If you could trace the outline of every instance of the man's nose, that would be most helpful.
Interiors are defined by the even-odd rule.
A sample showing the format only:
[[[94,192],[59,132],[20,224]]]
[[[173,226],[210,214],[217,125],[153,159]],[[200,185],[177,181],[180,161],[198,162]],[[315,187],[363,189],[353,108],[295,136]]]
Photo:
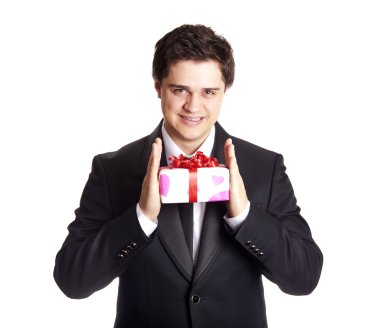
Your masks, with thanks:
[[[200,110],[201,102],[200,98],[198,95],[194,94],[189,94],[186,99],[186,101],[184,105],[184,109],[187,111],[192,112],[196,112]]]

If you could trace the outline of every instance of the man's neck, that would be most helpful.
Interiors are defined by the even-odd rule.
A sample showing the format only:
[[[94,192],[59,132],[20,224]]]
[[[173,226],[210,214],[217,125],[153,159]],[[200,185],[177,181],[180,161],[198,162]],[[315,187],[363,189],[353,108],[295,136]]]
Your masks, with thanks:
[[[182,144],[174,141],[163,125],[162,128],[163,140],[166,154],[167,158],[173,155],[178,156],[181,154],[192,155],[198,150],[202,151],[206,156],[211,156],[211,152],[214,144],[215,134],[215,130],[214,125],[209,134],[201,144],[197,143],[191,144],[185,143],[187,144]]]
[[[207,137],[203,139],[201,143],[197,142],[198,143],[188,143],[190,142],[183,143],[176,141],[175,142],[178,147],[183,151],[183,153],[189,156],[193,155],[202,145],[206,139],[208,137],[206,136]]]

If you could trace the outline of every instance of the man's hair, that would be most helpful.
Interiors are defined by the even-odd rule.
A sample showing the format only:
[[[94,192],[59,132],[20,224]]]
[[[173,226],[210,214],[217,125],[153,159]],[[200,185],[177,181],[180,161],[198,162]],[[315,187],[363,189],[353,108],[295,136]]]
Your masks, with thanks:
[[[232,48],[225,38],[217,34],[210,28],[203,25],[183,25],[176,28],[164,36],[156,43],[152,71],[153,78],[161,83],[163,78],[168,77],[170,66],[181,60],[192,60],[198,62],[204,62],[210,60],[214,60],[218,62],[222,73],[223,79],[227,88],[233,84],[235,67]]]

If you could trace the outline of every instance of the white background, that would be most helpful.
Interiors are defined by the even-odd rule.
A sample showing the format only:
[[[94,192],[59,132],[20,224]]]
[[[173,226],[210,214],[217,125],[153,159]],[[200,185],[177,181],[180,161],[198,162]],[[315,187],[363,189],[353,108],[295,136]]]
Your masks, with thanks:
[[[1,215],[0,264],[2,309],[0,319],[0,327],[112,327],[115,314],[117,281],[85,300],[70,300],[61,293],[53,279],[54,258],[66,235],[66,227],[71,222],[90,169],[92,157],[96,154],[116,149],[151,132],[161,117],[160,106],[155,94],[151,77],[151,62],[155,42],[167,32],[184,23],[204,23],[226,37],[234,48],[237,68],[235,84],[226,96],[220,121],[229,133],[283,154],[302,212],[325,256],[324,268],[319,285],[312,295],[300,297],[286,295],[269,282],[265,282],[268,320],[271,328],[292,327],[380,327],[379,311],[379,245],[378,241],[379,199],[379,120],[376,115],[380,108],[380,14],[378,1],[225,1],[67,1],[9,1],[0,3],[0,189]]]

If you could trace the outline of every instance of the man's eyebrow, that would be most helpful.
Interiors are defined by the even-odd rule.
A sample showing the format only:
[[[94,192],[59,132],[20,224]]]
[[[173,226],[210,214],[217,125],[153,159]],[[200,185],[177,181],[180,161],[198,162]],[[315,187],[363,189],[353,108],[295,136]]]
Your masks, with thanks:
[[[177,84],[169,84],[168,86],[172,88],[176,88],[185,89],[189,90],[191,88],[188,86]],[[202,88],[202,90],[213,91],[217,91],[221,89],[222,88],[216,87],[204,87],[206,88]]]
[[[214,91],[220,90],[222,88],[216,87],[212,88],[214,87],[208,87],[210,88],[207,87],[205,88],[203,88],[203,90]]]
[[[188,86],[176,84],[169,84],[169,87],[174,88],[189,89],[190,89]]]

